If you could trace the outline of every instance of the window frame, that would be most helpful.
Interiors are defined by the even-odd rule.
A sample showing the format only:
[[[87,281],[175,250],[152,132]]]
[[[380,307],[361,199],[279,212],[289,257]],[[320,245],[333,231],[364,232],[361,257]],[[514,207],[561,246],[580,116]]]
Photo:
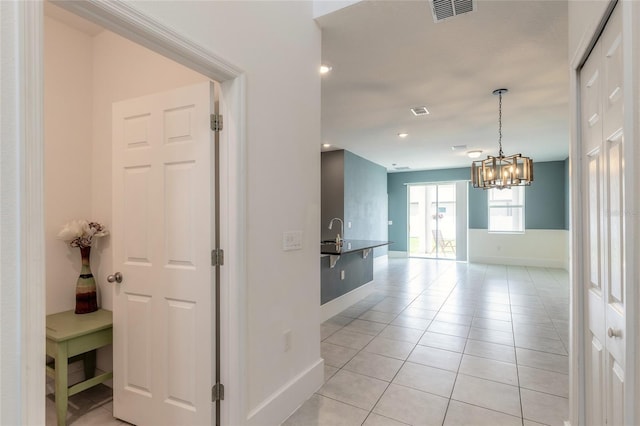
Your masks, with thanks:
[[[513,203],[514,196],[511,201],[505,200],[491,201],[493,191],[504,191],[505,189],[501,190],[496,188],[490,188],[487,193],[487,210],[488,214],[487,219],[487,229],[489,233],[504,234],[522,234],[526,233],[525,216],[526,194],[525,187],[521,186],[514,186],[508,189],[512,191],[515,189],[521,194],[521,202],[516,204]],[[495,230],[491,228],[492,209],[506,209],[521,210],[521,229],[516,230],[512,229],[508,230]]]

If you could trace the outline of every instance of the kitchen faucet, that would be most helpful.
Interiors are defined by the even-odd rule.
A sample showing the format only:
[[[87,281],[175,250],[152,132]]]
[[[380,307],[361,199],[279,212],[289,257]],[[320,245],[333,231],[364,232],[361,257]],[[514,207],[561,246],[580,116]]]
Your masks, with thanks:
[[[341,227],[341,231],[337,235],[336,239],[336,243],[337,245],[341,245],[343,244],[344,230],[344,224],[343,220],[337,217],[333,217],[335,218],[332,218],[329,224],[328,229],[331,230],[332,228],[333,222],[336,220],[340,222]]]

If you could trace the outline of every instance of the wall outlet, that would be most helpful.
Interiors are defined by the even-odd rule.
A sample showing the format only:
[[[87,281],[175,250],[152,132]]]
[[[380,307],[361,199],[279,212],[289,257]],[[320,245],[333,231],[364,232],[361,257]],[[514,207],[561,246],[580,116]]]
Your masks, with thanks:
[[[302,250],[302,245],[303,231],[288,231],[283,233],[283,251]]]
[[[291,350],[292,344],[292,335],[291,330],[286,330],[283,334],[284,352],[287,352]]]
[[[341,280],[344,280],[345,278],[345,270],[341,270],[340,274]]]
[[[348,229],[351,229],[352,227],[352,222],[350,221],[348,221],[347,225]]]
[[[391,220],[389,220],[388,223],[388,225],[393,225],[393,221]]]

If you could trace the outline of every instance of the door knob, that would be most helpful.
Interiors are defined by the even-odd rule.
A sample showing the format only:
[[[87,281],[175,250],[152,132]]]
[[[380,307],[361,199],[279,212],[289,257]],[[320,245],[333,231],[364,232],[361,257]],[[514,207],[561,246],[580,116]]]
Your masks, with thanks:
[[[107,281],[110,283],[115,283],[113,282],[120,283],[121,283],[123,279],[123,275],[119,272],[116,272],[116,273],[107,277]]]
[[[608,328],[607,335],[611,338],[615,338],[622,337],[622,335],[621,330],[617,330],[612,328]]]

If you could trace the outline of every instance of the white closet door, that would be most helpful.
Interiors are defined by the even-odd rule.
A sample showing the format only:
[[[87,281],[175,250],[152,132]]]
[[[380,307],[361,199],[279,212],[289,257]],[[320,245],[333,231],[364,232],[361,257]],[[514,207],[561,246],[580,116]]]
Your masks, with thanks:
[[[212,133],[210,129],[210,115],[213,111],[213,83],[205,83],[113,104],[113,225],[112,238],[115,269],[123,274],[123,282],[114,284],[114,416],[137,425],[196,425],[213,424],[215,406],[211,401],[214,369],[214,327],[213,280],[210,256],[212,245]]]
[[[580,73],[581,85],[582,152],[583,174],[582,188],[585,217],[583,225],[585,263],[583,264],[586,289],[586,319],[587,329],[585,354],[587,379],[586,397],[587,421],[588,425],[622,425],[624,412],[625,292],[624,257],[625,238],[624,221],[624,169],[623,154],[624,150],[622,66],[622,27],[619,6],[613,13],[605,29]]]

